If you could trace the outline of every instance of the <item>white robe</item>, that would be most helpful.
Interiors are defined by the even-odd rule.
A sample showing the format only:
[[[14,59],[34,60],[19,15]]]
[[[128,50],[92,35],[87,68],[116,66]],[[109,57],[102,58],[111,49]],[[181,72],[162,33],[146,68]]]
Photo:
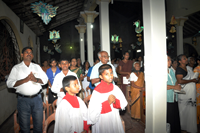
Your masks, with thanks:
[[[125,109],[126,105],[127,107],[127,102],[124,96],[124,95],[118,86],[112,84],[113,86],[113,90],[103,93],[98,91],[98,86],[99,88],[102,83],[102,81],[95,89],[92,94],[92,96],[89,103],[88,112],[88,124],[94,124],[92,127],[92,133],[124,133],[122,122],[119,113],[119,109],[113,107],[113,104],[109,105],[109,103],[107,103],[107,107],[110,108],[111,108],[111,110],[105,113],[106,112],[102,113],[101,114],[102,110],[108,110],[106,107],[102,108],[102,103],[108,102],[108,99],[109,95],[113,94],[118,100],[120,104],[121,109]],[[106,89],[108,88],[104,88],[102,89]]]
[[[55,121],[54,133],[75,133],[73,132],[81,133],[84,129],[84,121],[87,121],[87,108],[85,104],[82,100],[81,98],[77,97],[79,104],[79,108],[75,108],[71,105],[74,103],[71,103],[65,99],[61,100],[61,101],[58,105],[56,110]]]

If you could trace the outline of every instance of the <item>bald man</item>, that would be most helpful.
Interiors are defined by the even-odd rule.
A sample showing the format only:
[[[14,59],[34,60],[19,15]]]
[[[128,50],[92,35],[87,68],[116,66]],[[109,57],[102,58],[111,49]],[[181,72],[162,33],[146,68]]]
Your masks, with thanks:
[[[100,51],[98,54],[98,56],[100,60],[100,62],[96,64],[93,68],[90,76],[91,82],[93,84],[96,86],[100,83],[101,79],[100,81],[99,74],[99,67],[104,64],[108,64],[112,66],[113,73],[114,79],[113,84],[115,84],[114,81],[116,82],[118,81],[118,77],[116,71],[115,72],[115,68],[109,61],[109,57],[107,52],[105,51]]]

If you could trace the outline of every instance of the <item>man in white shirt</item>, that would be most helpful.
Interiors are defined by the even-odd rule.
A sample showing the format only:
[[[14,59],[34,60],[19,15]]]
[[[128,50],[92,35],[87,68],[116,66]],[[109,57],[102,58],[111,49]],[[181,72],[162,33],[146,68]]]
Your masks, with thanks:
[[[43,111],[43,105],[41,95],[42,88],[41,86],[42,84],[46,84],[48,80],[48,78],[45,73],[41,68],[40,66],[31,62],[34,56],[33,57],[32,48],[30,47],[26,47],[24,48],[23,48],[21,56],[23,57],[23,61],[13,67],[8,78],[7,83],[8,88],[15,88],[18,95],[18,101],[17,106],[19,122],[21,132],[27,133],[30,132],[30,117],[31,115],[33,119],[33,123],[34,129],[33,127],[33,132],[41,133],[42,131]]]
[[[108,64],[111,65],[113,72],[114,80],[113,84],[118,81],[118,77],[114,66],[109,62],[107,61],[109,61],[109,57],[107,52],[105,51],[100,51],[98,54],[98,56],[100,60],[100,62],[96,64],[93,68],[90,76],[91,82],[93,84],[96,86],[100,83],[101,79],[100,81],[99,74],[99,67],[104,64]]]
[[[59,104],[62,99],[65,95],[65,92],[64,94],[62,87],[63,89],[63,86],[62,81],[65,76],[72,75],[76,77],[78,80],[78,78],[76,74],[77,73],[72,72],[68,69],[70,65],[69,60],[65,59],[61,59],[59,65],[60,68],[61,66],[62,71],[55,76],[53,84],[51,90],[52,92],[57,94],[58,98],[57,101],[57,105]],[[78,81],[78,83],[80,87],[79,86],[79,90],[81,90],[81,86],[79,80]]]

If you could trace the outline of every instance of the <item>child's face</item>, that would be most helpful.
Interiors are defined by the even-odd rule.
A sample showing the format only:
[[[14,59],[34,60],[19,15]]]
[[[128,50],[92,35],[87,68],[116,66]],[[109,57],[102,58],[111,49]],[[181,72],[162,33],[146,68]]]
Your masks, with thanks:
[[[68,68],[70,65],[68,61],[61,61],[59,65],[61,68],[61,69],[65,71],[66,70],[68,70]]]
[[[78,93],[79,91],[79,86],[77,78],[76,80],[70,81],[70,87],[65,87],[65,88],[69,95],[74,95]]]
[[[111,68],[110,69],[104,70],[104,71],[100,76],[100,77],[103,81],[107,83],[111,83],[113,80],[113,72]]]

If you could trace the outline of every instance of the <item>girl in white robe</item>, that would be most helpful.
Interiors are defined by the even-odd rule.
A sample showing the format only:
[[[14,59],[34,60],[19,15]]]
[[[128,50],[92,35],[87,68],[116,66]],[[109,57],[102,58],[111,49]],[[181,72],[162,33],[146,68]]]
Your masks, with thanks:
[[[126,105],[127,107],[127,102],[124,95],[118,86],[112,84],[113,76],[112,71],[112,67],[107,64],[103,64],[99,69],[100,73],[101,83],[95,88],[93,92],[89,103],[88,112],[88,124],[94,124],[92,127],[92,133],[124,133],[124,129],[123,128],[122,123],[119,112],[120,109],[125,109]],[[108,99],[110,95],[114,95],[115,99],[115,102],[110,104]],[[106,80],[106,75],[111,75],[108,80],[107,78]],[[103,72],[101,71],[103,68]]]

